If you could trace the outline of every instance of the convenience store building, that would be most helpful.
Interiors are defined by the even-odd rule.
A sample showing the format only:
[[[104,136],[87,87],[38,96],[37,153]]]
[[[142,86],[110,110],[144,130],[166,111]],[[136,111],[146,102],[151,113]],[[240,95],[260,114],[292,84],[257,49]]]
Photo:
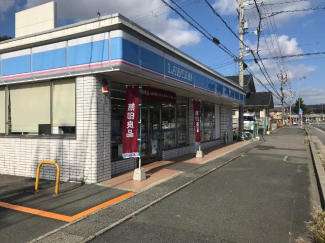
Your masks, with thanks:
[[[61,180],[77,181],[84,180],[90,184],[106,180],[115,175],[134,169],[137,165],[137,158],[122,159],[122,130],[126,85],[141,86],[147,95],[143,97],[142,108],[142,140],[141,145],[143,163],[168,159],[189,153],[195,153],[198,148],[194,136],[193,100],[200,100],[201,112],[201,145],[203,149],[223,143],[228,134],[228,142],[232,142],[232,107],[245,103],[245,93],[243,89],[218,73],[210,69],[131,21],[119,14],[117,14],[20,37],[0,43],[0,174],[35,177],[38,163],[43,160],[50,160],[58,162],[61,168]],[[46,179],[55,179],[55,169],[44,166],[40,177]]]

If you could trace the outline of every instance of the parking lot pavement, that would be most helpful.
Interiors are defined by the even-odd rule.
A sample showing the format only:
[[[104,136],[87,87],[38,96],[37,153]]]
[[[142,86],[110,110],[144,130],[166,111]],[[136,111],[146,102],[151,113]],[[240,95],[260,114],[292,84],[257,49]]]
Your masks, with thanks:
[[[66,224],[74,221],[90,213],[123,199],[134,195],[134,193],[122,190],[94,185],[82,185],[78,183],[61,183],[59,196],[54,194],[54,181],[40,180],[39,192],[34,192],[34,187],[35,179],[22,177],[4,175],[0,175],[0,238],[1,243],[10,242],[26,242],[34,239]]]

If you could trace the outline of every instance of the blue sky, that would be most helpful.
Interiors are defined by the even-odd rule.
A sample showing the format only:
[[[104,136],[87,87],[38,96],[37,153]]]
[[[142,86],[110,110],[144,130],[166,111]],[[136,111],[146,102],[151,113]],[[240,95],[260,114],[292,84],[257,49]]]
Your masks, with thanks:
[[[179,48],[186,53],[208,66],[212,66],[218,72],[224,75],[238,75],[238,65],[226,54],[186,23],[159,0],[121,0],[117,1],[109,0],[57,0],[58,12],[58,26],[64,25],[96,17],[98,11],[104,15],[119,12]],[[264,57],[301,54],[325,51],[325,32],[323,26],[325,22],[325,10],[279,14],[272,18],[263,19],[260,43],[260,55]],[[286,92],[293,91],[298,98],[298,79],[305,76],[300,83],[300,93],[307,104],[314,104],[325,103],[325,87],[324,83],[325,69],[325,55],[314,55],[297,58],[287,58],[282,61],[276,62],[269,60],[263,61],[273,82],[279,90],[279,82],[277,76],[281,69],[287,69],[287,74],[290,80],[285,87]],[[204,0],[176,0],[190,15],[222,43],[235,54],[238,55],[238,41],[218,18],[211,11]],[[15,12],[44,3],[50,0],[0,0],[0,35],[8,35],[14,37],[14,20]],[[325,7],[325,0],[262,0],[260,7],[261,12],[266,15],[272,12],[320,7]],[[227,22],[236,33],[238,32],[237,5],[236,0],[208,0]],[[245,9],[245,19],[250,21],[250,31],[257,29],[257,12],[253,5],[247,5]],[[245,42],[252,50],[256,50],[257,36],[253,33],[249,33],[244,36]],[[256,64],[246,61],[252,71],[269,87]],[[257,89],[261,91],[266,90],[255,81]],[[250,60],[253,56],[246,56]]]

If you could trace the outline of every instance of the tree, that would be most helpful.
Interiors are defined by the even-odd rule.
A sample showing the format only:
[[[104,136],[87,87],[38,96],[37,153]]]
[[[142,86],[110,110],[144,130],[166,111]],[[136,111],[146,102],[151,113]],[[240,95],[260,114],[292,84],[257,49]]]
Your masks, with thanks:
[[[13,38],[9,36],[0,36],[0,42],[11,39]]]
[[[304,102],[302,98],[298,98],[295,102],[294,106],[292,108],[293,113],[298,114],[299,114],[299,99],[300,101],[300,107],[303,111],[303,113],[306,113],[307,111],[307,107]]]

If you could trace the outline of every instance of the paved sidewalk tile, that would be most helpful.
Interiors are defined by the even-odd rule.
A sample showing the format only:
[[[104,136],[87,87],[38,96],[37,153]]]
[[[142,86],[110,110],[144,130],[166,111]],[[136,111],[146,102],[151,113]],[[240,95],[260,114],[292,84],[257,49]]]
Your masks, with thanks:
[[[239,142],[224,146],[226,145],[217,146],[207,149],[203,150],[204,154],[204,158],[196,158],[194,154],[190,154],[182,156],[177,157],[170,160],[164,161],[159,161],[143,166],[144,170],[146,171],[147,179],[143,181],[133,181],[133,171],[124,174],[113,178],[109,180],[99,183],[99,185],[107,186],[125,190],[135,191],[137,192],[141,190],[155,185],[173,177],[178,174],[182,173],[182,172],[197,168],[196,166],[192,166],[192,164],[200,165],[216,159],[239,148],[243,147],[249,144],[249,142]],[[182,166],[177,164],[182,163]]]

